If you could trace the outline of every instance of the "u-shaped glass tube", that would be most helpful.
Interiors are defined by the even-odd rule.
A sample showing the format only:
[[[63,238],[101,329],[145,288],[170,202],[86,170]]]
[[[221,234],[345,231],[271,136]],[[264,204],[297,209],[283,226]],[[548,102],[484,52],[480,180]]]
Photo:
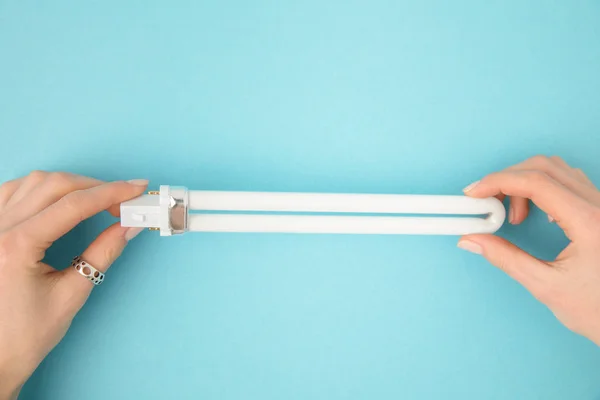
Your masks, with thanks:
[[[388,214],[383,216],[331,215],[276,215],[254,214],[190,214],[188,230],[193,231],[321,233],[366,234],[421,234],[460,235],[474,233],[493,233],[504,223],[505,209],[501,202],[495,198],[477,199],[461,196],[419,195],[346,194],[297,193],[189,191],[189,210],[206,211],[272,212],[359,214]],[[412,216],[416,214],[424,214],[430,216]],[[401,214],[394,217],[389,214]]]
[[[463,196],[423,195],[295,193],[204,191],[188,191],[184,188],[161,186],[161,190],[153,195],[145,195],[121,204],[122,226],[150,227],[160,230],[162,236],[189,231],[204,232],[269,232],[294,233],[367,234],[411,234],[460,235],[478,233],[492,233],[499,229],[505,218],[505,208],[497,198],[476,199]]]

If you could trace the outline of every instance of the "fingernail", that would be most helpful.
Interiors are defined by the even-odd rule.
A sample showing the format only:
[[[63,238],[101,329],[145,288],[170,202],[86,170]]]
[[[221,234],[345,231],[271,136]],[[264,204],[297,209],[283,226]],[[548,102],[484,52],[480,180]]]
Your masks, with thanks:
[[[509,223],[514,224],[515,218],[515,213],[513,208],[511,207],[510,206],[509,213]]]
[[[140,186],[147,186],[149,182],[148,180],[144,179],[133,179],[128,181],[129,184]]]
[[[128,229],[125,234],[125,239],[128,241],[130,241],[138,235],[139,235],[139,233],[143,231],[143,228],[138,228],[134,227]]]
[[[482,247],[478,244],[474,242],[467,240],[462,240],[458,242],[457,247],[475,254],[477,254],[482,255],[483,251]]]
[[[468,192],[475,188],[480,182],[479,180],[477,181],[472,183],[463,189],[463,192],[467,193]]]
[[[555,221],[555,219],[550,215],[548,215],[548,220],[550,223],[554,223]]]

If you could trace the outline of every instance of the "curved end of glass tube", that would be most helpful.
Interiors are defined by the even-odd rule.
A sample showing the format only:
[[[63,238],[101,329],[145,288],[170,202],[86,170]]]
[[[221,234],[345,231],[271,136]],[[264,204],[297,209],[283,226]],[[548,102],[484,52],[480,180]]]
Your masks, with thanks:
[[[486,200],[490,209],[489,213],[486,219],[489,225],[489,233],[494,233],[499,230],[504,223],[506,216],[506,210],[503,203],[495,197],[493,197]]]

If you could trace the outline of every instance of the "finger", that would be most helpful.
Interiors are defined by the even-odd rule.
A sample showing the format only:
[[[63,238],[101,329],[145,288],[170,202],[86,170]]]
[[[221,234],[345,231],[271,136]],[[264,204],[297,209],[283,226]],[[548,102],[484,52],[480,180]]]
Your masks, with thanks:
[[[23,179],[21,184],[17,190],[11,197],[7,203],[7,207],[11,206],[18,203],[21,200],[47,177],[48,173],[49,172],[37,170],[30,173],[25,177],[21,179]]]
[[[72,229],[82,221],[94,215],[115,205],[138,196],[142,194],[147,186],[147,180],[134,180],[127,182],[116,182],[108,183],[88,189],[71,192],[46,209],[19,225],[24,231],[28,235],[32,238],[34,242],[45,248]]]
[[[110,206],[106,211],[115,217],[120,217],[120,204],[115,204],[111,206]]]
[[[464,191],[468,196],[480,198],[489,197],[502,193],[511,196],[515,196],[530,199],[539,207],[548,214],[552,216],[571,239],[588,236],[588,231],[585,227],[595,212],[591,204],[563,186],[545,173],[538,171],[503,171],[489,175],[480,181],[468,186]]]
[[[576,168],[570,165],[560,157],[556,156],[553,156],[549,158],[554,162],[561,166],[566,170],[569,171],[570,175],[575,179],[587,186],[596,189],[595,185],[593,183],[587,176],[580,168]]]
[[[503,271],[522,285],[535,295],[539,289],[547,279],[552,270],[548,264],[530,255],[506,240],[497,236],[484,234],[463,236],[459,241],[458,247],[474,253],[483,255],[489,262]]]
[[[575,168],[570,165],[560,157],[556,156],[552,156],[550,159],[565,169],[573,178],[586,186],[590,188],[596,189],[595,185],[591,181],[583,171],[579,168]]]
[[[108,228],[98,236],[82,254],[81,258],[99,271],[105,273],[115,261],[122,253],[129,241],[136,237],[142,230],[142,228],[131,228],[121,227],[118,222]],[[69,296],[69,299],[77,310],[82,306],[95,285],[71,267],[58,272],[60,289]]]
[[[517,196],[511,196],[510,199],[509,222],[512,224],[517,225],[523,222],[527,217],[529,213],[529,199]]]
[[[579,168],[575,168],[568,164],[565,160],[558,156],[550,156],[550,160],[560,167],[560,168],[568,173],[571,178],[589,187],[589,183],[591,183]]]
[[[555,156],[548,157],[539,155],[531,158],[521,163],[511,167],[507,170],[538,170],[543,171],[563,185],[588,201],[594,204],[600,204],[600,194],[594,185],[580,169],[573,168],[564,160],[561,157]],[[554,218],[550,215],[548,215],[549,222],[554,222]]]
[[[596,190],[583,180],[566,162],[559,157],[555,156],[550,157],[540,156],[535,156],[521,163],[509,168],[509,170],[538,170],[547,174],[561,184],[587,200],[591,200],[597,195]]]
[[[552,156],[554,157],[536,156],[508,168],[506,170],[512,171],[517,170],[534,170],[538,169],[547,173],[553,177],[560,174],[553,170],[561,168],[572,169],[560,157]],[[514,196],[510,198],[509,217],[509,222],[514,225],[519,225],[528,217],[530,209],[528,199],[522,197]]]
[[[5,206],[21,184],[24,178],[20,178],[14,180],[8,181],[0,185],[0,210],[5,207]]]
[[[573,168],[564,160],[561,157],[557,156],[552,156],[548,158],[557,165],[561,167],[566,170],[572,170]]]
[[[0,231],[3,228],[14,226],[34,215],[56,202],[67,194],[77,190],[82,190],[101,185],[102,181],[95,179],[62,172],[49,173],[43,181],[36,186],[17,204],[7,208],[9,210],[0,223]]]

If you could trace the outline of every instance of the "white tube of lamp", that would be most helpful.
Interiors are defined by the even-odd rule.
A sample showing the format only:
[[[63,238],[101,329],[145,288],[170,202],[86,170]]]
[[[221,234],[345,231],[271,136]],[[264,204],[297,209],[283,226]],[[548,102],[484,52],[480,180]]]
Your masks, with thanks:
[[[190,231],[203,232],[268,232],[291,233],[370,234],[410,234],[461,235],[475,233],[493,233],[504,223],[505,209],[501,202],[495,198],[477,199],[461,196],[421,195],[296,193],[201,191],[188,191],[184,188],[161,186],[160,190],[123,203],[121,207],[121,222],[123,226],[136,227],[146,227],[160,231],[162,236]],[[393,216],[387,215],[314,215],[319,213],[352,214],[398,214]],[[313,213],[313,215],[299,215],[290,213]]]

